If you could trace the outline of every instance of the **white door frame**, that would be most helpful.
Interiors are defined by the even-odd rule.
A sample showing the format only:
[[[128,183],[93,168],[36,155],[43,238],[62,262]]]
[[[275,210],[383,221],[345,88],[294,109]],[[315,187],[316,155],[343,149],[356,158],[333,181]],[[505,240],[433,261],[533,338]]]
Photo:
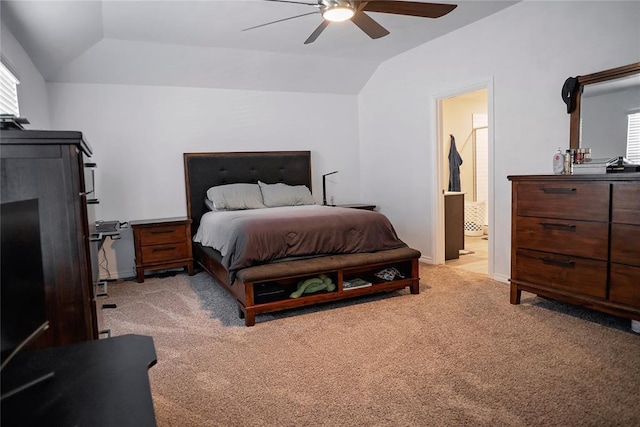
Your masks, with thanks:
[[[493,78],[491,79],[479,82],[460,88],[438,94],[432,97],[432,116],[436,125],[433,129],[432,140],[437,142],[433,144],[432,155],[433,153],[432,168],[434,174],[433,178],[434,187],[431,193],[436,197],[432,204],[432,212],[431,235],[435,237],[432,242],[433,264],[445,264],[445,235],[444,224],[443,167],[442,160],[444,152],[443,142],[441,101],[445,99],[466,93],[486,89],[487,93],[488,135],[488,223],[490,232],[488,242],[488,276],[494,279],[494,240],[491,236],[494,232],[495,203],[494,196],[494,158],[494,101]]]

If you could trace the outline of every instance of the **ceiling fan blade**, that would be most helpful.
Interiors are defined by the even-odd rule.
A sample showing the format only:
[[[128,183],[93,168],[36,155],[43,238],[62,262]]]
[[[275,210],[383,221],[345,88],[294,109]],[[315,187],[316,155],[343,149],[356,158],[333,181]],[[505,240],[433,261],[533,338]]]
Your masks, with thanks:
[[[389,34],[389,31],[387,30],[369,16],[363,12],[357,12],[350,20],[371,38],[375,39],[383,37]]]
[[[362,9],[363,11],[384,13],[431,18],[438,18],[443,16],[455,9],[458,6],[453,4],[427,3],[405,1],[385,0],[376,0],[367,2]]]
[[[325,28],[329,25],[330,21],[324,20],[323,21],[313,32],[305,41],[304,44],[309,44],[315,41]]]
[[[286,18],[266,23],[251,27],[240,30],[242,31],[246,31],[265,26],[285,21],[301,17],[318,13],[317,11],[313,11],[315,12],[311,12]],[[270,1],[272,0],[267,0]]]

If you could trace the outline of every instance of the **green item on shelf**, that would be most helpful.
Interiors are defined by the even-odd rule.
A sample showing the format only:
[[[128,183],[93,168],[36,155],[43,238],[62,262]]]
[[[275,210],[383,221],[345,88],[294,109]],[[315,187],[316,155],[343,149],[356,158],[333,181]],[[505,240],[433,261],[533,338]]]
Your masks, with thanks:
[[[304,294],[308,294],[318,292],[324,290],[331,292],[336,288],[335,284],[332,282],[331,278],[323,274],[318,277],[314,277],[299,281],[297,285],[297,290],[290,294],[290,298],[298,298]]]

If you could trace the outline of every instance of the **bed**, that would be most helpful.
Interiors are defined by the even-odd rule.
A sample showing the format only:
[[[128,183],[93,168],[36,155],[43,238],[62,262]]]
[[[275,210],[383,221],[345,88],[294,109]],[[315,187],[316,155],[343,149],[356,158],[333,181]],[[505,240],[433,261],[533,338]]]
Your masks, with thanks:
[[[406,288],[413,294],[419,294],[418,260],[421,252],[407,246],[388,232],[384,223],[387,218],[376,212],[365,213],[356,209],[320,206],[300,202],[303,206],[284,206],[271,204],[263,209],[234,210],[218,209],[210,201],[211,191],[245,186],[252,191],[259,185],[264,202],[268,202],[275,189],[304,190],[310,197],[311,183],[311,160],[309,151],[274,151],[269,152],[201,153],[184,153],[184,164],[188,216],[191,221],[194,260],[236,299],[240,317],[245,319],[245,326],[253,326],[257,314],[266,313]],[[204,240],[201,235],[211,221],[218,221],[225,216],[233,218],[229,224],[244,224],[237,231],[230,225],[228,234],[240,240],[217,247],[215,241]],[[282,250],[270,248],[271,254],[255,250],[258,241],[275,242],[276,238],[252,238],[248,230],[284,227],[280,234],[295,238],[295,244],[285,236]],[[363,222],[371,220],[381,221],[381,234],[367,237],[365,232],[379,226]],[[317,222],[325,232],[315,237],[308,232]],[[213,237],[227,233],[226,225],[208,232]],[[311,241],[322,241],[319,247],[310,252],[306,246]],[[354,229],[359,230],[355,238],[340,240],[342,234],[354,233]],[[348,233],[333,230],[334,225],[350,227]],[[300,229],[287,232],[295,223]],[[266,215],[268,219],[245,219]],[[243,250],[239,256],[234,251]]]

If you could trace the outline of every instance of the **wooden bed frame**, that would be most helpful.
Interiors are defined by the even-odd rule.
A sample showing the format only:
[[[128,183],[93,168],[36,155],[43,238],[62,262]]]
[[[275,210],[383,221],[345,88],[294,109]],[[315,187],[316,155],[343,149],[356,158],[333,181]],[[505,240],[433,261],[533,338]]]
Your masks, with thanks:
[[[245,326],[254,326],[256,314],[260,314],[316,304],[369,294],[396,290],[409,287],[412,294],[419,294],[419,274],[418,261],[421,252],[407,247],[371,253],[330,255],[302,260],[294,260],[249,267],[238,271],[234,283],[229,283],[227,270],[222,266],[220,254],[215,250],[193,243],[194,260],[237,299],[240,317],[245,319]],[[272,152],[197,153],[184,153],[185,178],[188,216],[191,221],[191,236],[197,231],[201,217],[207,210],[204,204],[207,190],[213,186],[234,183],[255,183],[259,180],[268,183],[285,183],[291,185],[307,185],[311,190],[311,163],[309,151],[276,151]],[[326,273],[336,284],[336,291],[304,295],[298,298],[288,298],[290,292],[295,291],[298,280]],[[396,267],[406,277],[388,282],[376,278],[373,273],[389,267]],[[343,289],[343,282],[358,277],[372,281],[372,286],[355,289]]]

